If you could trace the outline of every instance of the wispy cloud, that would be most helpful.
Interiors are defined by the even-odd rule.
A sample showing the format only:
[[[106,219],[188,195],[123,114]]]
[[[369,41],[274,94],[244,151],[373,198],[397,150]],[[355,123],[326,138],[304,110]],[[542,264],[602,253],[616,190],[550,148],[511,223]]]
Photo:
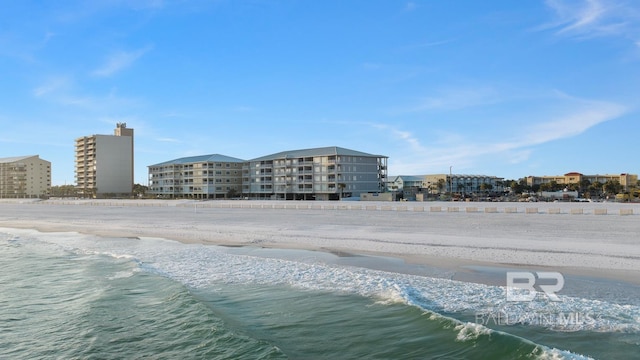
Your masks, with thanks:
[[[586,102],[570,113],[556,117],[553,121],[541,123],[528,128],[526,137],[520,139],[523,145],[527,146],[541,144],[547,142],[578,135],[599,124],[616,118],[622,115],[627,111],[626,107],[618,104],[596,101]]]
[[[383,66],[382,64],[370,62],[366,62],[362,64],[362,67],[366,70],[377,70],[382,68]]]
[[[232,108],[232,111],[242,113],[252,112],[256,109],[250,106],[246,106],[240,105],[242,106],[237,106]]]
[[[401,144],[399,152],[392,155],[394,172],[398,174],[410,174],[418,172],[440,172],[454,164],[458,170],[471,167],[486,158],[500,159],[506,164],[517,164],[528,160],[538,146],[548,143],[577,136],[602,123],[616,119],[630,111],[627,107],[615,103],[574,98],[561,93],[556,97],[564,102],[563,110],[556,110],[554,114],[541,113],[532,115],[527,122],[513,122],[511,118],[503,121],[516,126],[510,137],[497,136],[495,142],[487,142],[485,137],[478,137],[473,134],[442,132],[436,140],[430,140],[428,145],[419,134],[389,124],[369,124],[375,128],[386,133],[393,141]]]
[[[563,33],[575,31],[589,31],[601,21],[607,11],[603,3],[599,0],[586,0],[577,6],[572,6],[561,0],[548,0],[547,5],[554,10],[558,17],[558,21],[559,33]]]
[[[72,107],[88,111],[94,111],[101,112],[115,108],[124,109],[139,106],[142,102],[138,99],[121,97],[117,93],[116,89],[112,89],[109,93],[103,95],[85,94],[77,87],[72,78],[61,76],[59,77],[52,77],[33,89],[32,93],[35,98],[58,105],[68,107]]]
[[[168,138],[164,137],[166,138],[157,138],[156,141],[161,142],[176,143],[180,143],[181,141],[177,139],[172,138]]]
[[[68,78],[62,77],[54,77],[49,79],[39,86],[32,90],[35,97],[43,97],[56,92],[68,86],[69,82]]]
[[[415,46],[415,47],[419,48],[423,48],[430,47],[438,46],[450,43],[454,41],[453,39],[448,39],[446,40],[434,41],[422,43]]]
[[[104,64],[100,67],[92,72],[92,75],[99,77],[109,77],[131,66],[146,53],[152,49],[151,45],[146,47],[133,51],[128,52],[126,51],[118,51],[110,55]]]
[[[407,144],[409,148],[413,151],[420,153],[426,151],[427,149],[421,145],[420,141],[414,134],[409,131],[401,130],[397,128],[390,125],[384,124],[369,123],[368,125],[380,130],[391,133],[393,137]]]
[[[434,110],[453,110],[479,106],[495,104],[504,101],[503,97],[493,88],[489,87],[465,87],[463,88],[455,88],[443,89],[433,96],[426,97],[420,100],[417,105],[410,106],[400,110],[400,112],[416,112]]]
[[[413,11],[417,9],[418,7],[418,5],[414,2],[407,2],[404,7],[405,11]]]
[[[552,12],[554,17],[550,22],[538,27],[538,30],[553,30],[557,35],[562,36],[580,38],[587,38],[607,36],[615,36],[627,38],[636,41],[640,35],[640,9],[635,2],[626,2],[618,0],[546,0],[546,5]]]
[[[444,39],[446,40],[442,40],[428,41],[420,43],[404,46],[399,49],[401,50],[412,50],[428,48],[435,47],[448,44],[453,42],[457,40],[454,39]]]

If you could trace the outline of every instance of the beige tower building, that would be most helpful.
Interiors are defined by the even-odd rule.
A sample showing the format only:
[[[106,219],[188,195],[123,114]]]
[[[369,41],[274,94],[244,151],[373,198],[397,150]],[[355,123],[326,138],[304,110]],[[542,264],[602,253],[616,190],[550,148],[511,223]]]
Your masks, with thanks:
[[[49,192],[51,185],[51,162],[41,159],[37,155],[28,156],[0,158],[0,198],[34,198],[46,196]]]
[[[77,138],[75,142],[75,174],[77,187],[84,196],[94,197],[117,196],[128,195],[132,192],[134,180],[134,144],[133,129],[127,128],[126,123],[118,123],[113,135],[94,135]]]

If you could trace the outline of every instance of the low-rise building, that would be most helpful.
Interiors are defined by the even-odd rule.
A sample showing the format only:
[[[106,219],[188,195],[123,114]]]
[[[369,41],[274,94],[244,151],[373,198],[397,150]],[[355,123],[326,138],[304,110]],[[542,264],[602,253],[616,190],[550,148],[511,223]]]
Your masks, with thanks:
[[[604,184],[610,181],[618,181],[625,191],[632,187],[637,186],[638,180],[638,175],[625,173],[619,174],[597,175],[586,175],[576,172],[570,172],[566,174],[554,176],[527,176],[526,181],[528,186],[540,185],[544,184],[555,183],[559,185],[586,184],[593,184],[597,183]]]
[[[51,187],[51,162],[41,159],[37,154],[30,156],[24,156],[0,158],[0,198],[35,198],[47,196]]]
[[[425,176],[415,176],[402,175],[390,177],[387,186],[387,190],[393,192],[406,190],[410,188],[422,188],[426,187],[424,182],[425,180]]]
[[[242,171],[244,160],[218,154],[206,155],[180,158],[157,164],[148,166],[149,176],[149,194],[165,198],[185,198],[208,199],[224,198],[240,196],[242,189]]]
[[[431,194],[458,193],[461,194],[476,194],[488,192],[502,192],[504,189],[503,178],[494,176],[480,175],[454,174],[429,174],[431,175],[398,176],[391,178],[388,188],[389,191],[400,191],[412,193],[418,191]]]

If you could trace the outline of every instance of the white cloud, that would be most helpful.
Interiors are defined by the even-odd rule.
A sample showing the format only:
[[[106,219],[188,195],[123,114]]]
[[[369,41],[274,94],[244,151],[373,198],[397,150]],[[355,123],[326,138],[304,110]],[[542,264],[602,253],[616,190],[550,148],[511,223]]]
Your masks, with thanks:
[[[119,51],[112,54],[101,67],[93,71],[92,75],[100,77],[109,77],[131,66],[146,53],[152,49],[151,45],[131,52]]]
[[[393,174],[403,174],[407,175],[425,172],[442,172],[453,164],[460,173],[487,158],[500,159],[506,164],[516,164],[528,161],[534,152],[536,147],[549,142],[577,136],[602,123],[613,120],[627,113],[628,109],[621,105],[608,102],[580,99],[563,94],[556,94],[555,99],[562,102],[561,110],[555,110],[555,115],[550,115],[542,110],[537,114],[531,114],[529,121],[519,122],[505,119],[504,123],[516,124],[511,137],[495,137],[500,141],[488,142],[483,138],[476,137],[474,133],[464,134],[454,134],[447,132],[438,133],[439,139],[427,145],[422,142],[420,136],[404,129],[385,124],[374,124],[373,127],[390,135],[393,141],[404,143],[395,154],[391,154]]]
[[[578,135],[599,124],[617,118],[625,113],[627,109],[621,105],[603,102],[590,102],[585,104],[581,107],[568,114],[558,117],[552,121],[538,124],[528,129],[527,136],[523,139],[523,144],[528,145],[535,145],[555,140],[574,136]]]
[[[495,104],[504,101],[497,91],[490,87],[469,87],[467,88],[453,88],[441,90],[437,96],[426,97],[419,101],[417,105],[409,107],[400,112],[416,112],[434,110],[453,110]]]
[[[382,65],[378,63],[366,62],[367,63],[363,63],[362,65],[365,70],[377,70],[383,67],[382,66]]]
[[[163,142],[176,143],[180,143],[180,141],[176,139],[172,138],[157,138],[156,141]]]
[[[43,44],[45,44],[49,42],[49,40],[50,40],[56,36],[58,34],[48,31],[45,34],[43,41]]]
[[[231,111],[243,113],[255,111],[255,110],[253,107],[249,106],[237,106],[231,109],[233,110]]]
[[[602,19],[606,10],[600,0],[587,0],[577,7],[568,5],[566,2],[558,0],[548,0],[547,5],[553,9],[558,14],[561,28],[559,32],[579,31],[595,25]]]
[[[570,37],[585,38],[608,36],[616,36],[635,40],[640,32],[640,9],[630,3],[617,0],[547,0],[546,5],[553,12],[554,18],[551,22],[540,26],[537,30],[554,30],[557,35]]]
[[[427,42],[412,46],[414,47],[412,48],[424,48],[438,46],[450,43],[454,41],[453,39],[447,39],[449,40],[444,40]]]
[[[107,94],[102,95],[82,94],[82,92],[70,78],[62,77],[52,77],[32,90],[33,96],[41,100],[49,102],[58,105],[76,108],[89,111],[104,112],[105,110],[114,108],[123,109],[139,106],[142,102],[138,99],[121,97],[117,95],[117,91],[113,89]]]
[[[383,126],[378,126],[378,128],[387,130],[391,132],[396,138],[406,143],[411,150],[417,152],[424,152],[426,149],[422,146],[420,142],[414,134],[408,131],[400,130],[390,126],[382,125]]]
[[[56,92],[67,87],[69,83],[69,79],[62,77],[55,77],[48,80],[44,83],[33,90],[33,95],[36,97],[43,97]]]

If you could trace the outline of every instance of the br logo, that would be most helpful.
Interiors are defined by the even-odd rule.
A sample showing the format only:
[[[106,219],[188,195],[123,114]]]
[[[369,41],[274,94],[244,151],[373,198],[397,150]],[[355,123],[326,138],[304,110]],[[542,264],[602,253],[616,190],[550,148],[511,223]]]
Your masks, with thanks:
[[[506,272],[506,295],[507,301],[514,302],[526,302],[534,300],[538,292],[537,287],[552,301],[563,301],[555,294],[563,288],[564,284],[564,276],[558,272]]]

